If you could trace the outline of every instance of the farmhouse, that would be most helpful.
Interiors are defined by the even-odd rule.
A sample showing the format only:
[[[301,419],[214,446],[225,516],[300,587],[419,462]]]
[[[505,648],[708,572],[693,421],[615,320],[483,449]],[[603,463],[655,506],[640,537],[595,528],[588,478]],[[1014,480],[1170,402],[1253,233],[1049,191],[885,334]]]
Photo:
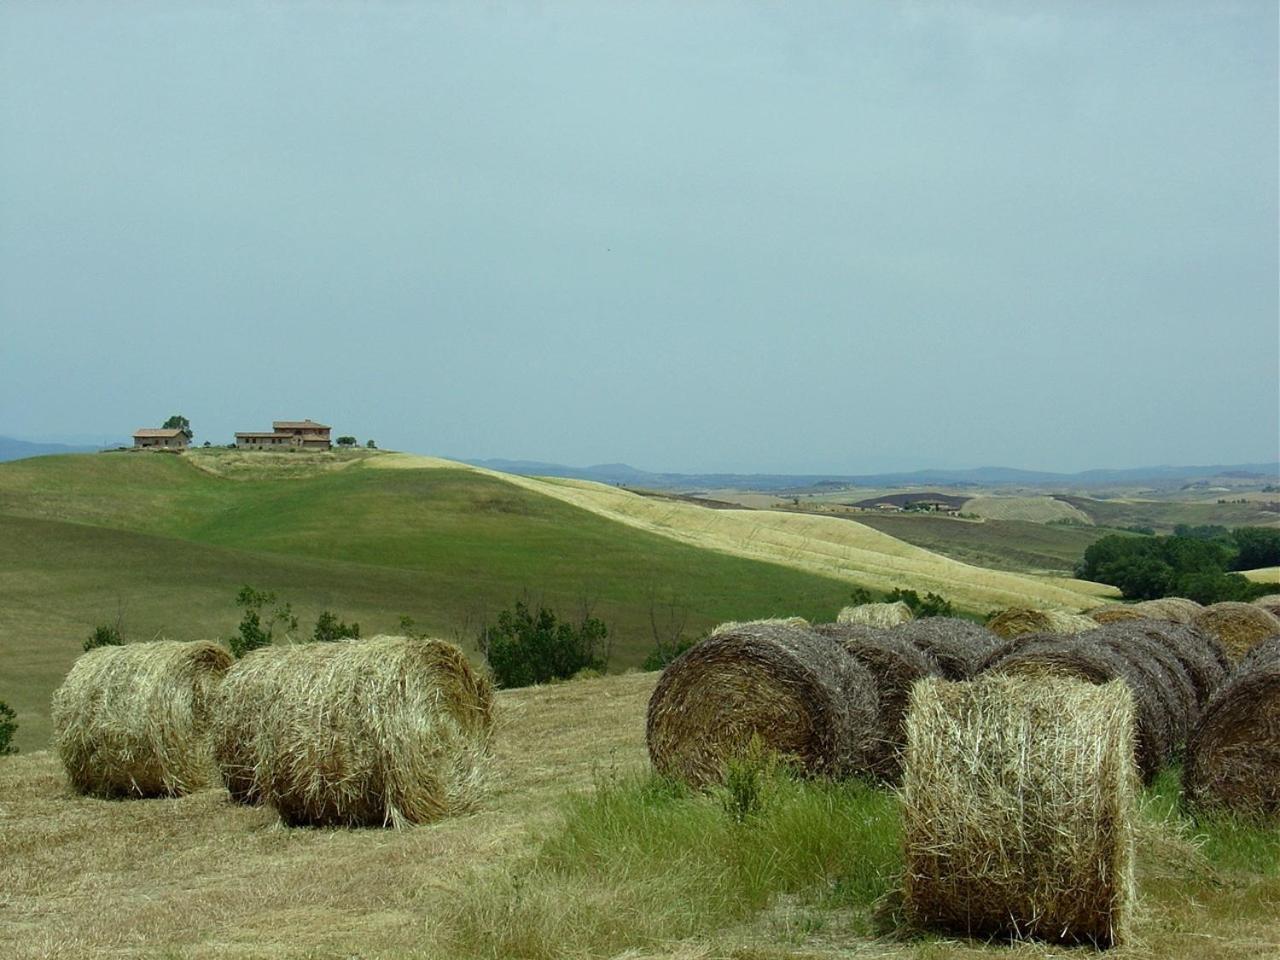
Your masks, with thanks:
[[[140,428],[133,433],[134,449],[152,449],[185,450],[189,444],[188,438],[183,430],[176,428],[171,429],[155,428]]]
[[[277,449],[288,448],[321,449],[326,450],[331,449],[330,437],[331,427],[308,419],[301,421],[274,421],[272,432],[236,432],[235,437],[236,448],[247,449]]]

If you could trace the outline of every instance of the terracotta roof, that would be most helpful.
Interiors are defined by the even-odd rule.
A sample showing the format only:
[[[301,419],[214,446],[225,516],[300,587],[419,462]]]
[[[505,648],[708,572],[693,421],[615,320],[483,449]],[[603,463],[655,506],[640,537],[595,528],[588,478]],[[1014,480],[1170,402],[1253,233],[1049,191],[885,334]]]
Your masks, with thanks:
[[[273,429],[277,431],[283,430],[302,429],[323,429],[328,430],[333,428],[308,419],[301,421],[273,421]]]
[[[171,438],[183,433],[182,429],[140,428],[133,433],[134,438]]]

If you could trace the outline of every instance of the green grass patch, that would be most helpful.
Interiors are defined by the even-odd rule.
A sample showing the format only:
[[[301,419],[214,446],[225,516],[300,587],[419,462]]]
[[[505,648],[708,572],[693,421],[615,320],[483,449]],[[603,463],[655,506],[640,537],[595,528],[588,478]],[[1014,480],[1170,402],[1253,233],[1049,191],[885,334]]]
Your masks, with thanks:
[[[898,804],[892,794],[855,781],[841,783],[797,780],[781,770],[758,771],[755,798],[744,805],[734,791],[695,792],[652,774],[606,777],[590,793],[567,801],[560,826],[529,859],[509,874],[479,873],[455,901],[458,909],[442,923],[442,938],[454,955],[479,958],[608,956],[709,933],[746,920],[784,896],[821,910],[852,907],[869,933],[871,905],[891,888],[901,861]]]

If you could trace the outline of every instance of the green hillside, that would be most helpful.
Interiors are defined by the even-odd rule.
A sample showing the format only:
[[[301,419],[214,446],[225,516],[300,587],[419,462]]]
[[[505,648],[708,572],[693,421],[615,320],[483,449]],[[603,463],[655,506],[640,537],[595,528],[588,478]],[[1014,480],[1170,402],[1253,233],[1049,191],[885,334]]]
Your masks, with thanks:
[[[294,603],[306,629],[325,607],[360,622],[365,633],[393,631],[403,613],[438,635],[469,641],[480,621],[526,591],[571,614],[586,599],[613,630],[615,668],[638,664],[653,644],[650,609],[674,601],[688,612],[690,631],[730,619],[793,613],[816,618],[831,617],[848,597],[849,585],[809,573],[682,545],[483,475],[461,470],[371,471],[357,462],[339,470],[301,470],[302,457],[273,460],[264,453],[257,467],[220,475],[198,466],[202,458],[235,457],[201,452],[192,457],[119,453],[39,458],[0,465],[0,576],[5,600],[0,611],[0,696],[20,712],[19,744],[27,750],[45,744],[48,698],[94,624],[122,616],[130,639],[225,637],[239,619],[233,596],[241,583],[276,592]]]

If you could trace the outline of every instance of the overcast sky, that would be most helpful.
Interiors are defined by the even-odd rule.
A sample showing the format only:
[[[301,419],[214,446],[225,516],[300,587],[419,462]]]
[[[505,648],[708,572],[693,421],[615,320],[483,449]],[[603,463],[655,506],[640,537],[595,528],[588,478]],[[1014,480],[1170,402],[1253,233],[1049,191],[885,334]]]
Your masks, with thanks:
[[[268,427],[273,418],[313,418],[384,446],[450,456],[529,458],[579,464],[621,460],[647,469],[805,472],[997,465],[1052,469],[1274,460],[1280,453],[1280,309],[1277,275],[1277,4],[1249,3],[560,4],[8,2],[0,6],[0,435],[115,439],[181,411],[203,441]]]

